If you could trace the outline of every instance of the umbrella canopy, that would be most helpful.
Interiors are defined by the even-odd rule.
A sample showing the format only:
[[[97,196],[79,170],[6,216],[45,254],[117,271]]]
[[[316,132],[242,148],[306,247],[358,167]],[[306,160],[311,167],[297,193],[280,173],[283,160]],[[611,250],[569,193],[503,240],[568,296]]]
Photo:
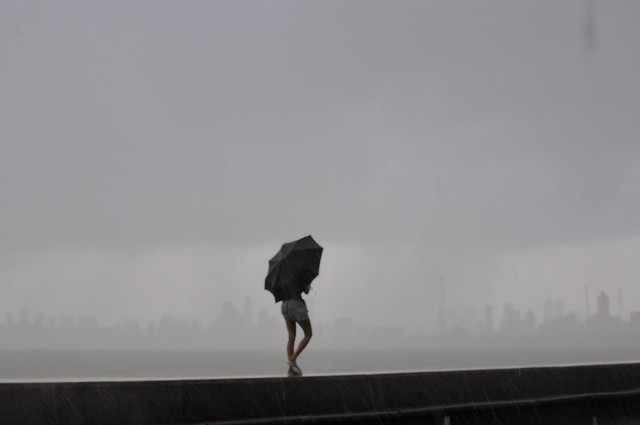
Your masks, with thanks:
[[[323,248],[315,242],[310,235],[296,241],[283,244],[280,250],[269,262],[269,269],[265,281],[265,289],[273,293],[276,302],[297,297],[313,280],[319,273],[319,266]]]

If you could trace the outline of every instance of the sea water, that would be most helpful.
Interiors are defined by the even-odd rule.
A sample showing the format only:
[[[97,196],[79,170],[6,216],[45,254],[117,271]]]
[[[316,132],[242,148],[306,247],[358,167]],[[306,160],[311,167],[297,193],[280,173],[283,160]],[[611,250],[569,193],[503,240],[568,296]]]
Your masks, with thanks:
[[[81,351],[8,351],[0,351],[0,381],[95,380],[201,378],[239,377],[256,376],[285,376],[287,369],[285,351],[248,350],[236,351],[127,351],[123,350]],[[494,349],[390,350],[322,350],[309,347],[300,357],[299,364],[306,375],[378,373],[416,371],[498,368],[556,365],[631,362],[640,361],[640,348],[614,349],[573,349],[569,348],[521,349]]]

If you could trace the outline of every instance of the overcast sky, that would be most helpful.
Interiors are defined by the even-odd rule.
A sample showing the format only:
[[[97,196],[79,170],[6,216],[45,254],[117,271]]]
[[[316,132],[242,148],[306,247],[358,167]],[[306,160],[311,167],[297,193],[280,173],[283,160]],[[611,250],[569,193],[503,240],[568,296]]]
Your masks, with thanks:
[[[393,1],[317,1],[61,2],[4,0],[0,4],[0,289],[0,314],[24,307],[50,315],[65,313],[95,315],[103,322],[126,318],[147,321],[166,313],[209,321],[226,301],[239,305],[249,295],[255,308],[279,314],[271,295],[263,290],[268,260],[283,243],[311,234],[325,248],[320,277],[316,279],[312,318],[328,323],[343,315],[361,324],[433,325],[444,287],[446,307],[495,305],[499,311],[504,301],[539,312],[545,298],[564,298],[568,309],[584,311],[586,284],[593,299],[603,289],[612,295],[612,311],[617,312],[614,291],[623,287],[626,311],[640,310],[640,103],[640,3],[634,0],[597,2],[593,16],[585,12],[585,1]]]

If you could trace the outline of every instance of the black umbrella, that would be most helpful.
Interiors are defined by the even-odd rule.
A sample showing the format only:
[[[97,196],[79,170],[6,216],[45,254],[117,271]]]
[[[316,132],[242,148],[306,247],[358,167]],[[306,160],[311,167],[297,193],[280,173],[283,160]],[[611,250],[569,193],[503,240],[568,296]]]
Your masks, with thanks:
[[[269,268],[267,276],[265,280],[265,289],[273,293],[276,302],[296,297],[308,286],[319,273],[319,266],[323,248],[315,242],[310,235],[296,241],[283,244],[280,250],[269,262]]]

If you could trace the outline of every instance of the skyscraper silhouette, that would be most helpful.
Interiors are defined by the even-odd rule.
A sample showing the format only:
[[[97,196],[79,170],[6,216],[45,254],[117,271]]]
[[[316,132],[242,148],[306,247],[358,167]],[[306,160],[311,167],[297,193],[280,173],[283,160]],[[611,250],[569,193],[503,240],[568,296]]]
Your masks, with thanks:
[[[600,316],[605,317],[609,317],[610,315],[610,311],[609,298],[603,290],[598,297],[598,309],[597,314]]]

